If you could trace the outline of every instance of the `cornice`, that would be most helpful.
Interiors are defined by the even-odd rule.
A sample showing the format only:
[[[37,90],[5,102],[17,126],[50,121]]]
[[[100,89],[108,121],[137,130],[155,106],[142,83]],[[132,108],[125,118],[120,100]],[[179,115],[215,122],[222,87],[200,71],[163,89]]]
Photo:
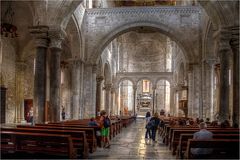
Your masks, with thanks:
[[[177,6],[173,7],[163,6],[159,7],[132,7],[108,8],[100,8],[90,9],[86,9],[86,15],[101,15],[120,14],[142,14],[146,13],[155,14],[176,14],[180,13],[185,14],[193,14],[200,13],[201,11],[200,7],[193,6],[189,7],[183,7]]]

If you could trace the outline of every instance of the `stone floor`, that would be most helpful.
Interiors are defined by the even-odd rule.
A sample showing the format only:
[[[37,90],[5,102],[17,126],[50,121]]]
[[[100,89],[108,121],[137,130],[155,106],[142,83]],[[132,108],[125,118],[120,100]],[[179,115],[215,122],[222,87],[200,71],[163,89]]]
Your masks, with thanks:
[[[171,153],[169,149],[163,144],[161,138],[157,136],[157,142],[153,142],[149,139],[145,139],[145,120],[143,119],[137,119],[137,121],[126,128],[123,128],[122,132],[115,137],[110,141],[111,145],[110,149],[108,149],[98,148],[97,151],[90,155],[89,159],[159,159],[176,159]]]

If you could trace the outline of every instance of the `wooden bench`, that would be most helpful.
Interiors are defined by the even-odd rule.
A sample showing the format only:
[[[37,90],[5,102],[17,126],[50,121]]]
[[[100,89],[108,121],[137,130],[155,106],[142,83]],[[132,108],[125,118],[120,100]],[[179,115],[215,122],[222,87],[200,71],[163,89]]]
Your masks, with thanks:
[[[179,142],[180,136],[182,134],[189,133],[193,134],[198,131],[200,130],[198,129],[199,130],[194,130],[188,129],[190,130],[174,130],[173,132],[173,136],[171,142],[172,150],[172,154],[174,155],[176,154],[176,150]],[[222,130],[219,128],[217,129],[207,129],[210,131],[214,134],[239,134],[239,130],[237,129]]]
[[[97,148],[97,144],[94,128],[86,126],[83,127],[74,125],[55,125],[41,124],[37,124],[34,126],[19,125],[16,127],[21,128],[37,128],[41,129],[56,130],[60,130],[58,129],[65,130],[69,130],[80,131],[84,131],[86,135],[87,142],[89,147],[89,152],[91,153],[95,152]]]
[[[193,138],[193,134],[181,134],[180,136],[179,143],[177,149],[177,157],[175,158],[179,159],[179,158],[183,159],[183,156],[186,150],[187,146],[188,139],[192,139]],[[213,139],[239,139],[239,134],[213,134]]]
[[[41,133],[18,132],[11,131],[1,131],[1,153],[3,157],[9,155],[15,155],[17,159],[19,153],[24,153],[23,155],[27,156],[27,158],[41,158],[45,157],[46,158],[50,156],[59,157],[77,158],[76,155],[73,145],[72,139],[70,135],[53,134]],[[39,157],[39,156],[43,156],[44,157]]]
[[[221,139],[203,140],[198,140],[188,139],[187,147],[185,157],[186,159],[190,159],[195,158],[193,154],[192,156],[191,149],[192,148],[209,148],[213,149],[212,153],[208,155],[205,156],[205,158],[212,159],[210,158],[219,159],[239,159],[239,139]]]
[[[77,152],[78,157],[83,158],[88,158],[88,151],[89,149],[85,132],[83,131],[65,130],[54,129],[48,130],[50,129],[40,128],[27,127],[25,128],[1,128],[2,131],[22,132],[36,133],[40,133],[40,134],[44,133],[51,134],[68,135],[69,135],[72,137],[73,145],[74,148]]]

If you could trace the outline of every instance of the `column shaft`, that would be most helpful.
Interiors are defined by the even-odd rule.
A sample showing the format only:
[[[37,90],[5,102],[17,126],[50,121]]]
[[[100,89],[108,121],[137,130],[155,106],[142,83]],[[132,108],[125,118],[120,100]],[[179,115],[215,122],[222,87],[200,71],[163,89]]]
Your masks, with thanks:
[[[50,59],[50,65],[49,63],[50,69],[50,121],[55,122],[60,121],[60,115],[61,110],[60,101],[60,90],[61,76],[60,59],[61,50],[57,48],[51,48]]]

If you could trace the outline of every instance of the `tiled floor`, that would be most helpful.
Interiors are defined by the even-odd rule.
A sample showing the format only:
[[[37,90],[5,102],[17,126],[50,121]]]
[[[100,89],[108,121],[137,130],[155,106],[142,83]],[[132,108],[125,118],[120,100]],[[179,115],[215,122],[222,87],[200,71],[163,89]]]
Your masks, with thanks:
[[[138,119],[137,122],[132,124],[126,128],[123,128],[122,132],[115,137],[110,141],[111,145],[110,149],[106,149],[98,148],[97,151],[92,154],[91,153],[89,159],[159,159],[175,159],[175,155],[173,157],[169,149],[164,145],[159,137],[157,139],[158,142],[154,143],[149,139],[145,139],[145,121],[142,119]]]

